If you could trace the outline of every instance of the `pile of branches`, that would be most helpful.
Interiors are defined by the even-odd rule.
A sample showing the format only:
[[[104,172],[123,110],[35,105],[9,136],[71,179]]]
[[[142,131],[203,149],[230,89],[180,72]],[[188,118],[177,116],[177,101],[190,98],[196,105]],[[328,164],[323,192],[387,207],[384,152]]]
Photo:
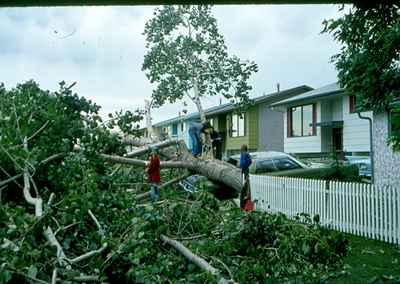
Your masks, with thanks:
[[[283,281],[300,277],[303,281],[314,280],[337,268],[346,252],[347,243],[342,234],[325,229],[306,216],[299,216],[298,222],[291,221],[282,215],[270,215],[259,212],[245,213],[230,201],[220,201],[210,194],[208,183],[197,184],[198,192],[189,193],[174,184],[189,174],[178,168],[189,160],[177,160],[161,162],[172,167],[162,170],[162,199],[154,203],[149,201],[144,169],[147,146],[133,151],[135,159],[129,159],[123,141],[111,132],[113,126],[125,127],[135,136],[133,124],[141,119],[140,113],[118,114],[105,123],[98,115],[99,107],[74,94],[62,83],[59,92],[51,93],[42,90],[33,82],[28,82],[8,91],[0,85],[0,124],[2,131],[0,138],[0,249],[0,283],[71,283],[88,282],[135,283],[174,283],[178,282],[205,283],[250,283],[270,281]],[[218,169],[207,169],[207,161],[191,162],[191,171],[204,167],[204,172],[215,179],[228,180],[220,175]],[[169,143],[164,154],[169,160],[176,152],[176,143]],[[222,165],[223,172],[235,173],[235,169]],[[239,187],[239,182],[227,181],[229,188]]]

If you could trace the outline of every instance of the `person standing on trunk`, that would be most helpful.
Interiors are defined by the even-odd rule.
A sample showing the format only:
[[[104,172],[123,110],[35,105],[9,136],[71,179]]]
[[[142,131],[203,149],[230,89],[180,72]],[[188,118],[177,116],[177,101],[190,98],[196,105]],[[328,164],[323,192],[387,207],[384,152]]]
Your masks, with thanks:
[[[242,177],[242,183],[243,185],[242,190],[240,196],[240,207],[244,209],[245,201],[249,195],[249,168],[252,162],[251,157],[248,151],[247,145],[243,144],[241,147],[240,164],[241,171]]]
[[[189,136],[191,140],[192,146],[192,152],[193,156],[197,157],[201,155],[202,151],[201,133],[207,134],[206,133],[212,128],[210,123],[208,122],[202,123],[194,122],[190,125],[189,130]]]
[[[156,147],[150,147],[151,151],[149,160],[146,166],[146,170],[148,175],[148,179],[150,184],[150,195],[151,199],[153,202],[157,201],[160,197],[159,182],[160,184],[160,159],[157,152],[158,152]]]

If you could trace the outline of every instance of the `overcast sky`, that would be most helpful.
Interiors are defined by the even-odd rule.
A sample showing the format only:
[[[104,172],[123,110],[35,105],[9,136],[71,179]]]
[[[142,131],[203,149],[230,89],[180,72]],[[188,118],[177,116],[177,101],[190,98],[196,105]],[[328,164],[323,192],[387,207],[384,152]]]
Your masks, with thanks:
[[[144,99],[150,97],[153,88],[141,70],[145,48],[143,32],[145,22],[151,17],[155,6],[135,7],[79,7],[57,8],[0,8],[0,80],[9,88],[30,79],[37,81],[43,89],[58,90],[58,82],[65,80],[68,84],[77,81],[75,91],[101,105],[103,114],[122,109],[126,110],[144,106]],[[274,6],[270,5],[244,5],[240,6],[215,6],[213,9],[220,31],[224,35],[229,54],[236,54],[242,59],[254,60],[259,66],[259,72],[251,78],[252,89],[251,98],[276,90],[276,83],[280,82],[281,90],[305,84],[315,88],[337,81],[337,73],[332,63],[329,62],[331,56],[337,52],[339,47],[328,34],[321,35],[322,20],[338,16],[338,7],[333,5]],[[176,116],[182,107],[179,103],[153,110],[154,122]],[[204,99],[205,107],[213,106],[219,99]],[[189,110],[195,110],[191,102]]]

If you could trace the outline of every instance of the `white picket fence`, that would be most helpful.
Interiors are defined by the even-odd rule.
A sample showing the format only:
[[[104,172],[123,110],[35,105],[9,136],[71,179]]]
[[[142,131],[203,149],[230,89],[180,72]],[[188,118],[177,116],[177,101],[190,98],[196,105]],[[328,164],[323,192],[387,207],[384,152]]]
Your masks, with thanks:
[[[400,245],[400,187],[390,186],[378,187],[370,184],[328,181],[308,179],[267,176],[250,175],[251,195],[253,201],[256,201],[256,209],[271,212],[280,212],[292,217],[299,213],[306,213],[312,216],[318,214],[323,225],[336,230]]]

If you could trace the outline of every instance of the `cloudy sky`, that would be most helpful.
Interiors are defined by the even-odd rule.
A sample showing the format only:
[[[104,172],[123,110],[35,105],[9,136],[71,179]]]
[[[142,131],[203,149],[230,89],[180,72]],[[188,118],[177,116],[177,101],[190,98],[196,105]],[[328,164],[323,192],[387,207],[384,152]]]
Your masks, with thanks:
[[[141,70],[144,55],[146,51],[143,33],[145,22],[150,18],[155,7],[150,6],[136,7],[77,7],[55,8],[0,8],[0,81],[10,88],[23,81],[34,79],[45,89],[56,90],[60,81],[64,80],[68,83],[78,81],[74,89],[77,93],[94,101],[103,107],[102,114],[122,109],[126,110],[144,106],[144,99],[150,97],[153,88]],[[215,6],[213,10],[218,22],[220,32],[224,35],[229,54],[235,54],[244,59],[254,60],[259,66],[259,72],[250,80],[253,87],[251,98],[276,90],[276,83],[280,82],[281,90],[305,84],[316,88],[336,81],[337,72],[328,59],[340,49],[329,35],[321,35],[322,20],[338,16],[338,7],[333,5],[274,6],[270,5],[244,5],[242,6]],[[182,107],[179,103],[153,110],[154,122],[176,116]],[[219,99],[204,99],[205,107],[213,106]]]

